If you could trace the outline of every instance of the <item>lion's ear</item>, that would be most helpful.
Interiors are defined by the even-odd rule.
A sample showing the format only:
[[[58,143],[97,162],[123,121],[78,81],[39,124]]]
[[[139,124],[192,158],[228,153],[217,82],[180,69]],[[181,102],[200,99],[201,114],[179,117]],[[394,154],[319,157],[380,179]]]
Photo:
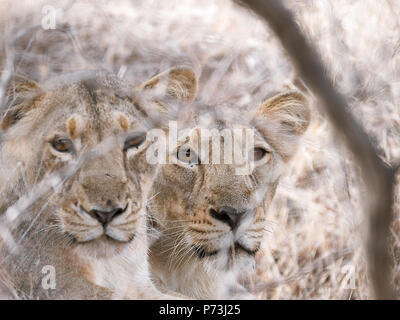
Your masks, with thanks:
[[[290,160],[296,152],[299,142],[299,138],[305,132],[309,125],[311,112],[306,98],[300,92],[290,92],[276,95],[260,104],[256,111],[255,117],[253,120],[257,129],[265,138],[269,143],[280,155],[284,161]]]
[[[197,88],[198,84],[197,77],[195,73],[191,68],[185,67],[175,67],[157,75],[153,77],[149,80],[143,83],[136,88],[139,90],[160,90],[160,92],[165,92],[167,95],[184,103],[188,103],[192,102],[195,98],[197,93]]]
[[[8,84],[6,89],[7,103],[4,113],[1,120],[1,128],[4,132],[24,117],[25,114],[32,108],[32,104],[26,103],[36,97],[41,90],[40,85],[35,81],[22,77],[18,76],[11,79]]]
[[[257,109],[256,114],[257,118],[267,118],[273,120],[278,121],[282,129],[289,133],[296,135],[302,135],[306,130],[310,122],[310,109],[306,98],[299,92],[294,91],[290,92],[279,94],[261,103]]]

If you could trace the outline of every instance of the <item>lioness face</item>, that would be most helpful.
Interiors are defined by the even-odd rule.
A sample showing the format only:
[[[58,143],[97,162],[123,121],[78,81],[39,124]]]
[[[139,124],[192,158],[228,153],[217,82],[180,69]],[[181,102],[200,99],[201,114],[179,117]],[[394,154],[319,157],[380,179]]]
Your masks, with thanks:
[[[63,182],[61,187],[48,193],[45,203],[53,208],[51,216],[42,217],[41,224],[49,225],[48,230],[55,229],[78,245],[90,242],[112,245],[127,243],[135,239],[138,234],[145,233],[145,220],[143,210],[145,191],[142,183],[149,171],[143,154],[147,146],[146,135],[146,122],[133,94],[133,90],[111,75],[97,74],[67,85],[45,90],[35,85],[29,85],[30,98],[11,108],[3,120],[2,126],[5,131],[4,139],[6,148],[16,148],[13,154],[26,153],[24,159],[30,159],[26,166],[29,170],[27,180],[31,188],[45,179],[51,183],[51,177],[60,177]]]
[[[171,268],[184,264],[189,259],[197,259],[209,265],[210,270],[216,268],[225,270],[231,267],[246,268],[254,262],[254,256],[259,249],[261,241],[265,233],[266,221],[266,210],[273,197],[280,177],[285,165],[295,148],[296,139],[307,127],[309,119],[309,112],[301,95],[295,93],[287,95],[281,95],[266,102],[259,107],[255,117],[249,122],[234,120],[227,121],[222,117],[218,119],[214,113],[210,115],[202,114],[197,121],[198,125],[183,136],[176,149],[170,155],[176,159],[174,164],[163,165],[154,183],[152,193],[158,194],[148,206],[150,214],[156,217],[167,239],[162,242],[171,244],[170,253],[173,261]],[[213,129],[214,133],[211,138],[209,133],[205,136],[202,124],[208,122],[208,129]],[[252,143],[246,143],[245,136],[250,133],[254,137]],[[204,145],[208,147],[204,153]],[[214,134],[217,138],[213,141]],[[237,157],[239,152],[242,156]]]
[[[180,244],[186,246],[190,256],[195,256],[199,259],[217,262],[219,266],[223,267],[230,262],[234,253],[236,259],[251,257],[258,251],[265,227],[265,213],[262,207],[262,203],[268,190],[273,194],[280,170],[279,162],[272,148],[261,135],[255,135],[255,146],[238,146],[235,151],[254,153],[256,157],[255,167],[251,174],[239,174],[237,164],[224,164],[222,159],[219,164],[204,164],[199,145],[199,140],[205,143],[201,128],[195,128],[189,135],[185,142],[180,142],[174,155],[176,159],[176,164],[168,164],[163,166],[156,180],[154,193],[161,192],[149,204],[150,212],[156,211],[166,215],[161,220],[166,221],[164,227],[167,234],[169,230],[180,238]],[[238,126],[234,128],[228,124],[222,128],[224,136],[220,138],[220,146],[210,143],[209,157],[210,161],[216,153],[220,155],[227,154],[223,145],[225,139],[239,130],[244,132],[246,128]],[[249,163],[242,163],[243,168]],[[179,243],[172,240],[173,244]]]
[[[143,204],[144,192],[141,187],[141,157],[146,145],[146,129],[130,114],[124,108],[120,101],[114,100],[113,109],[99,115],[81,112],[75,113],[48,136],[46,145],[47,159],[54,166],[58,163],[73,161],[85,156],[85,151],[94,150],[100,155],[94,155],[94,158],[84,162],[80,169],[69,179],[62,191],[60,207],[58,212],[62,228],[66,232],[78,242],[86,242],[99,239],[106,240],[115,240],[121,242],[128,242],[134,239],[138,232],[143,232],[142,227],[144,217],[142,208]],[[78,123],[86,129],[82,132],[71,132]],[[128,165],[132,166],[133,170],[127,170]],[[110,104],[109,98],[103,102]],[[97,108],[105,108],[100,104]]]

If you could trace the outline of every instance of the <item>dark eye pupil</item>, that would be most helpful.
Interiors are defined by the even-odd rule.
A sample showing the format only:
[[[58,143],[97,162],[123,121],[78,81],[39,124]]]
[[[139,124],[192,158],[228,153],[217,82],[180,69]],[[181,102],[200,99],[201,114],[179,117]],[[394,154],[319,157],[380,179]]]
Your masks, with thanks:
[[[52,142],[52,144],[53,148],[60,152],[67,152],[71,150],[72,148],[72,142],[68,139],[57,139]]]
[[[196,164],[200,164],[200,160],[198,158],[197,154],[193,151],[192,151],[190,147],[183,147],[185,146],[178,148],[176,156],[179,160],[183,162],[191,165]]]
[[[144,133],[139,133],[127,138],[125,142],[124,148],[125,152],[127,149],[133,148],[137,148],[144,142],[146,138],[146,134]]]
[[[256,161],[260,160],[264,157],[267,152],[267,151],[261,148],[255,148],[254,151],[254,160]]]

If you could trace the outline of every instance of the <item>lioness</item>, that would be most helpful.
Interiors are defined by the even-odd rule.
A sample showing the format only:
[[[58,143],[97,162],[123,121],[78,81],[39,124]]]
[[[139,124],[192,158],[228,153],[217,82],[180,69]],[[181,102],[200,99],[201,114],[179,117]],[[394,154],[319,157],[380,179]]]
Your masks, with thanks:
[[[265,233],[266,221],[266,212],[272,200],[281,175],[295,152],[300,137],[307,129],[310,119],[310,112],[305,97],[296,91],[280,94],[261,103],[253,115],[245,114],[234,116],[238,111],[227,107],[204,109],[200,106],[197,112],[192,110],[193,117],[188,120],[187,112],[179,125],[188,131],[178,138],[177,148],[169,151],[170,163],[162,165],[155,179],[150,193],[156,195],[148,202],[147,209],[154,226],[160,233],[160,237],[151,245],[150,260],[152,273],[158,288],[172,290],[194,298],[204,299],[249,298],[254,297],[238,284],[238,276],[254,268],[254,257],[258,250]],[[243,132],[248,130],[254,133],[254,144],[250,145],[228,137],[235,137],[235,132]],[[235,152],[242,152],[243,155],[250,154],[246,163],[224,162],[222,158],[233,156]],[[204,128],[214,129],[214,134],[204,134]],[[239,170],[243,166],[252,169],[248,172]],[[210,161],[216,153],[217,162]],[[221,144],[214,144],[213,137]]]
[[[28,79],[17,79],[8,87],[8,106],[5,110],[1,124],[2,136],[0,154],[1,182],[0,215],[0,286],[11,298],[57,299],[164,298],[169,297],[159,293],[150,281],[147,258],[148,245],[145,214],[146,182],[150,181],[153,170],[146,162],[145,151],[148,145],[146,133],[152,126],[149,115],[153,102],[140,95],[140,90],[109,73],[98,71],[85,71],[66,75],[40,84]],[[168,97],[180,99],[179,86],[168,90]],[[176,80],[173,84],[180,84],[180,72],[175,70]]]

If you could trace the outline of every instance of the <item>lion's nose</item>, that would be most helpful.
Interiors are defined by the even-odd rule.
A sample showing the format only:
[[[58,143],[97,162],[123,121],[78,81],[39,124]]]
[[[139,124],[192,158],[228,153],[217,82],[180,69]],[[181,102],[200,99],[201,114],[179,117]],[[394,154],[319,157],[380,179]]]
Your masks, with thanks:
[[[243,210],[238,210],[232,207],[227,206],[223,206],[217,211],[213,209],[210,209],[210,215],[214,218],[224,223],[228,224],[231,228],[231,229],[235,229],[247,211]]]
[[[119,207],[113,207],[106,211],[98,210],[91,210],[92,215],[101,223],[104,225],[110,222],[117,216],[121,214],[125,211],[127,207],[123,208]]]

